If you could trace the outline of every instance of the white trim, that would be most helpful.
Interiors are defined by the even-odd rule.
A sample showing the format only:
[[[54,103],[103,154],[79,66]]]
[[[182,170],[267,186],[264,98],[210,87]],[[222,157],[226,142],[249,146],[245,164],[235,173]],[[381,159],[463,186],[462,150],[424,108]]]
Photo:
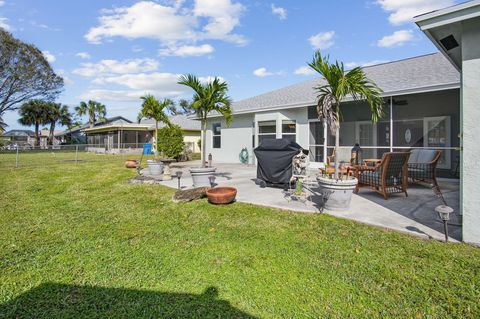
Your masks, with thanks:
[[[414,17],[414,22],[419,26],[422,31],[441,26],[454,23],[473,18],[480,16],[480,0],[475,0],[456,5],[443,9],[424,14],[416,17]]]

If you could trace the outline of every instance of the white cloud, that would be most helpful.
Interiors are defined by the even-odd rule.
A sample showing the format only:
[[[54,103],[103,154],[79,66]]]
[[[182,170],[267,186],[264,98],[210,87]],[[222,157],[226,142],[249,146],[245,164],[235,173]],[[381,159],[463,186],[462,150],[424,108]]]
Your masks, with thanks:
[[[396,31],[392,34],[387,36],[385,36],[379,40],[378,39],[377,45],[380,47],[385,47],[387,48],[392,47],[401,46],[408,42],[412,41],[414,38],[412,30],[398,30],[400,31]]]
[[[294,74],[299,75],[307,76],[312,75],[316,73],[311,67],[307,66],[302,66],[298,68],[294,71]]]
[[[380,64],[385,63],[390,61],[387,60],[371,60],[373,61],[361,62],[356,62],[354,61],[346,63],[345,64],[346,69],[352,69],[352,68],[360,66],[361,67],[365,67]]]
[[[159,50],[159,54],[163,56],[178,56],[182,57],[193,56],[199,56],[212,53],[215,51],[214,47],[208,44],[202,44],[204,45],[194,46],[185,45],[183,46],[172,46]]]
[[[332,46],[334,43],[333,39],[335,35],[335,31],[329,31],[327,32],[321,32],[317,34],[312,36],[308,39],[310,43],[314,49],[320,49],[318,50],[326,49]]]
[[[272,14],[277,15],[280,20],[284,20],[287,19],[287,11],[286,9],[281,7],[277,7],[273,4],[271,4],[271,6]]]
[[[91,57],[91,55],[89,53],[85,52],[78,52],[76,55],[76,56],[81,58],[82,59],[90,59]]]
[[[159,62],[153,59],[147,58],[142,59],[129,59],[121,61],[108,59],[106,60],[102,60],[97,63],[82,63],[80,68],[75,69],[73,72],[75,74],[86,77],[96,77],[108,75],[121,74],[135,73],[144,72],[148,72],[156,70],[160,66]]]
[[[268,71],[267,70],[265,67],[261,67],[253,71],[253,74],[258,77],[264,77],[276,75],[282,75],[285,73],[281,71],[276,72],[272,72]]]
[[[12,29],[10,25],[8,23],[8,19],[3,17],[0,17],[0,28],[2,28],[6,30],[7,31],[11,31]]]
[[[184,5],[183,0],[175,1],[171,6],[151,1],[140,1],[129,7],[121,7],[109,10],[102,10],[103,14],[99,19],[99,25],[90,29],[84,37],[91,43],[99,43],[105,39],[118,36],[130,39],[143,38],[149,38],[158,40],[165,45],[169,45],[188,42],[192,43],[198,40],[213,39],[229,41],[244,45],[246,41],[243,36],[231,33],[240,23],[240,16],[244,9],[240,3],[233,3],[229,0],[196,0],[193,9]]]
[[[407,22],[411,22],[413,17],[442,8],[450,6],[454,4],[454,0],[378,0],[376,1],[386,12],[390,13],[389,18],[389,22],[394,25],[399,25]]]
[[[51,53],[48,51],[42,51],[42,53],[47,61],[50,63],[52,63],[56,61],[56,57]]]
[[[92,89],[85,92],[79,96],[80,99],[89,100],[91,99],[96,100],[101,100],[122,102],[133,101],[138,101],[142,95],[146,94],[146,92],[142,91],[115,90],[99,89]]]

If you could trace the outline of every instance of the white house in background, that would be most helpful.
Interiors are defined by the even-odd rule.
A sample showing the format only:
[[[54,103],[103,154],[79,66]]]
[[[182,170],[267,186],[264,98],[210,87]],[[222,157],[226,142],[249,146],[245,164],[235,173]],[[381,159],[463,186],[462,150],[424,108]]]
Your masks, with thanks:
[[[462,152],[460,153],[461,159],[461,204],[463,215],[463,241],[480,244],[480,145],[479,141],[480,135],[480,127],[479,123],[480,115],[480,0],[475,0],[416,17],[415,21],[420,28],[457,70],[461,71],[460,108],[460,131]]]

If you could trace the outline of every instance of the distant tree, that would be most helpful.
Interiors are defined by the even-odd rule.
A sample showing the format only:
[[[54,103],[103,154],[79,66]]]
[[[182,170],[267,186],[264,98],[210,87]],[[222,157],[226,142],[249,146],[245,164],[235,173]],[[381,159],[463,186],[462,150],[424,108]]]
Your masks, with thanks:
[[[195,113],[191,102],[185,99],[180,99],[178,102],[178,106],[174,104],[168,107],[168,111],[173,115],[190,115]]]
[[[203,143],[202,148],[202,166],[205,167],[206,153],[206,149],[205,145],[207,125],[207,117],[210,112],[217,112],[223,116],[227,124],[230,125],[233,119],[231,106],[231,100],[228,94],[228,84],[216,76],[213,80],[203,84],[196,76],[189,74],[181,76],[178,83],[192,88],[194,92],[192,107],[195,113],[201,122],[202,134],[202,139]]]
[[[40,50],[33,45],[25,43],[15,38],[8,32],[0,28],[0,118],[6,111],[18,109],[20,104],[26,101],[34,99],[53,100],[61,91],[63,87],[63,79],[54,72]]]
[[[156,99],[153,95],[148,94],[141,97],[143,101],[141,110],[138,115],[138,123],[144,118],[151,119],[155,120],[155,141],[158,146],[158,131],[159,123],[162,122],[170,126],[171,124],[167,114],[166,115],[165,110],[175,103],[173,101],[167,98],[166,98],[161,102]]]
[[[55,128],[57,124],[69,127],[72,123],[72,115],[69,111],[68,106],[64,105],[63,106],[59,103],[49,103],[47,109],[46,122],[50,124],[48,141],[50,145],[53,145],[53,141]]]
[[[88,115],[88,120],[90,128],[94,126],[97,121],[104,121],[106,116],[106,106],[98,102],[91,100],[87,102],[80,102],[79,106],[75,106],[75,111],[78,116]]]
[[[26,102],[20,107],[19,112],[20,117],[18,121],[21,124],[27,126],[34,126],[35,136],[35,146],[40,146],[39,131],[40,125],[47,124],[47,115],[49,107],[49,103],[45,101],[36,99]]]
[[[183,132],[181,127],[177,125],[173,125],[169,126],[166,126],[158,130],[158,139],[157,148],[160,153],[169,158],[175,158],[179,157],[182,153],[184,149]]]

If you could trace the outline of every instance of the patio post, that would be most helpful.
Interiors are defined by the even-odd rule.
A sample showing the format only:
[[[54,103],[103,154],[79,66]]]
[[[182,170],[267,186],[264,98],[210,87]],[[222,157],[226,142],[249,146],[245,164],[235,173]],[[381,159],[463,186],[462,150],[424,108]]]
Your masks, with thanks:
[[[390,116],[390,131],[389,136],[390,152],[393,152],[393,98],[394,97],[390,96],[390,108],[389,112]]]

